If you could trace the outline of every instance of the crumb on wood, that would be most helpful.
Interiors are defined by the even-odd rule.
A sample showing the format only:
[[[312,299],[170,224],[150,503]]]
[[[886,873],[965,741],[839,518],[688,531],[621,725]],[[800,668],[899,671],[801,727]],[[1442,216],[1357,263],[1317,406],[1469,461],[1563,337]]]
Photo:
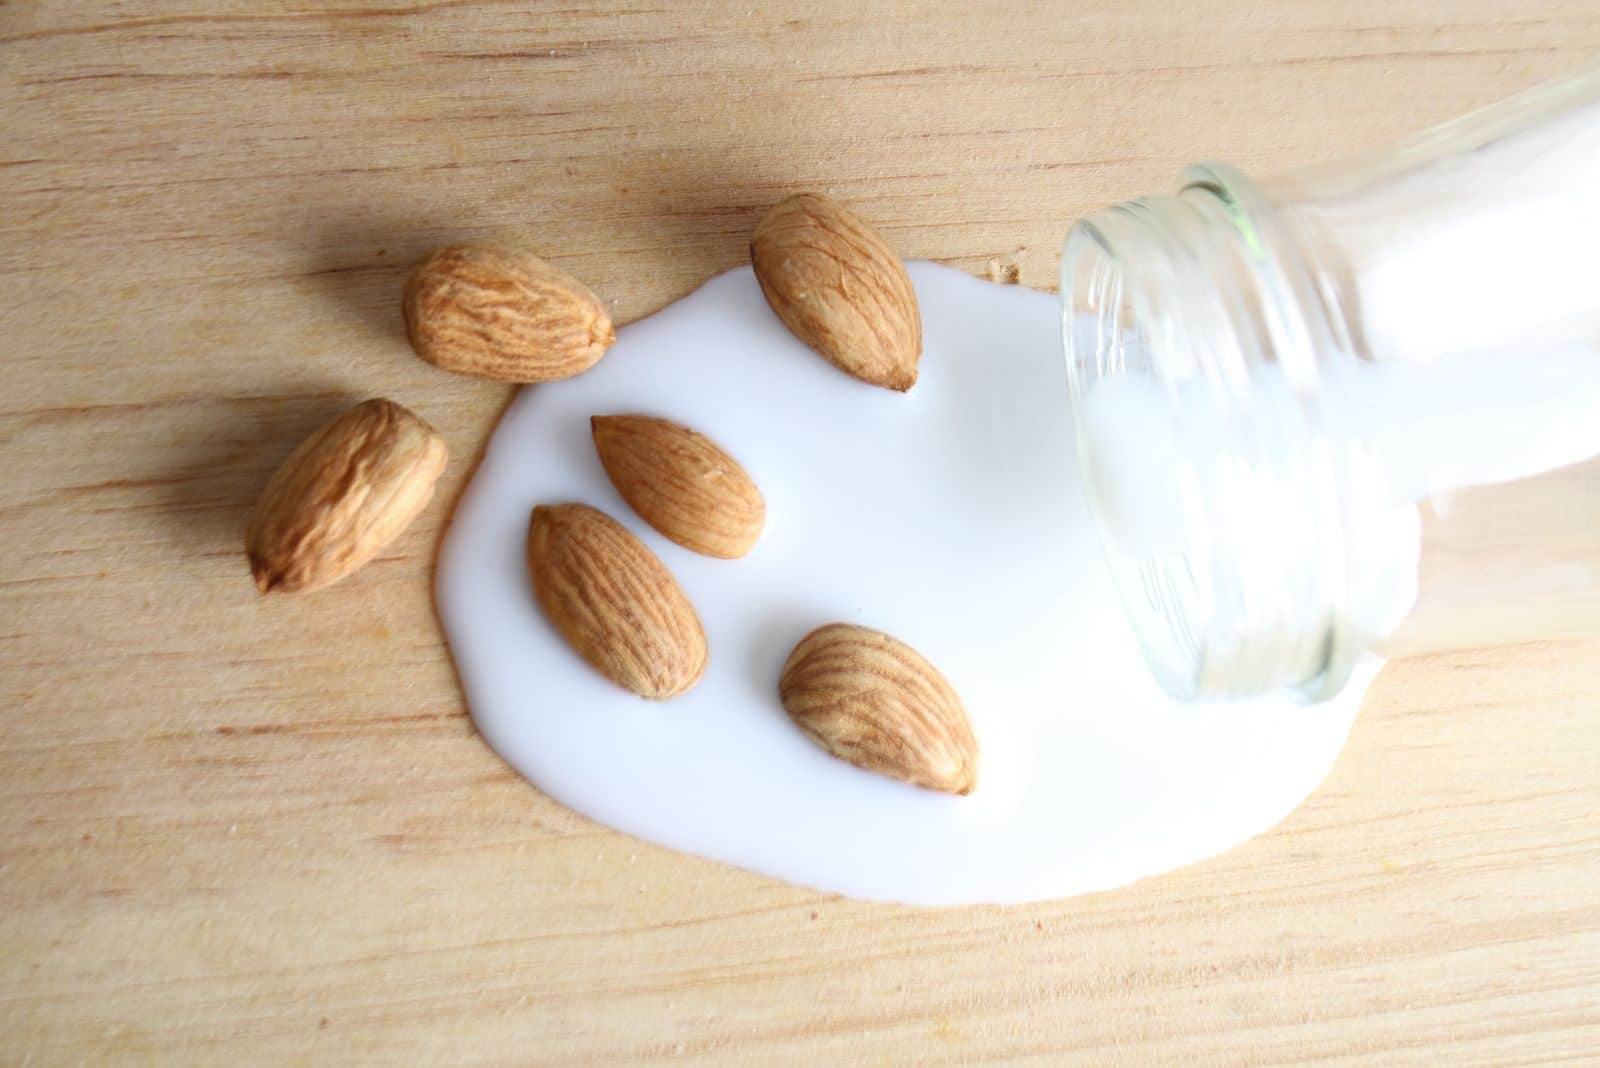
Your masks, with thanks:
[[[1020,246],[1010,255],[990,257],[987,264],[987,277],[993,283],[1007,285],[1016,284],[1020,281],[1021,261],[1027,253],[1027,246]]]

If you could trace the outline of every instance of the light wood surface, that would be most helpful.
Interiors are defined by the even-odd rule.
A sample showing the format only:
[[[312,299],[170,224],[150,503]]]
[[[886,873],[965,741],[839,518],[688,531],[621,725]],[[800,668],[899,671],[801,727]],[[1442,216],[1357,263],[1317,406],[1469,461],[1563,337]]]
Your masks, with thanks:
[[[922,911],[836,899],[639,843],[562,810],[512,774],[473,734],[430,604],[430,561],[451,506],[510,390],[437,372],[408,354],[397,308],[404,267],[432,245],[460,237],[523,237],[590,283],[626,322],[741,260],[756,213],[787,190],[819,187],[851,202],[906,253],[1049,287],[1067,220],[1113,199],[1169,188],[1184,162],[1219,156],[1259,173],[1372,145],[1583,63],[1600,45],[1594,0],[1028,3],[546,4],[507,0],[6,0],[0,3],[0,446],[0,1059],[10,1063],[505,1063],[948,1064],[1015,1058],[1051,1064],[1251,1063],[1552,1064],[1600,1057],[1600,644],[1556,640],[1390,666],[1328,783],[1278,830],[1219,859],[1117,892],[1032,907]],[[354,398],[390,395],[435,421],[456,453],[436,504],[381,560],[341,586],[304,598],[256,596],[240,549],[243,517],[270,472],[304,433]]]

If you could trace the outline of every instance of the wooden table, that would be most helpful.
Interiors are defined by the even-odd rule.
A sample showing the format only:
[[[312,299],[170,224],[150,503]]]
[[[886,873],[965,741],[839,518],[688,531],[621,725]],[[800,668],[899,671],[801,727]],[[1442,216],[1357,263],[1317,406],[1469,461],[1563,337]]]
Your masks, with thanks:
[[[430,562],[451,506],[511,390],[441,374],[409,355],[397,311],[404,268],[430,246],[465,236],[524,239],[591,283],[626,322],[741,261],[756,214],[786,191],[819,187],[860,208],[903,252],[1049,287],[1067,220],[1117,198],[1169,188],[1185,161],[1221,156],[1259,173],[1376,144],[1582,63],[1600,44],[1594,0],[1029,4],[831,2],[588,8],[507,0],[12,0],[0,3],[0,332],[5,358],[0,495],[0,1058],[16,1063],[620,1063],[669,1058],[730,1064],[949,1063],[1032,1057],[1039,1063],[1554,1063],[1600,1056],[1600,643],[1550,642],[1391,665],[1330,780],[1286,825],[1222,858],[1118,892],[1030,907],[922,911],[836,899],[639,843],[562,810],[509,771],[473,734],[429,600]],[[340,587],[304,598],[256,596],[241,553],[241,523],[269,473],[304,433],[355,398],[375,393],[412,405],[443,430],[456,455],[435,506],[376,563]]]

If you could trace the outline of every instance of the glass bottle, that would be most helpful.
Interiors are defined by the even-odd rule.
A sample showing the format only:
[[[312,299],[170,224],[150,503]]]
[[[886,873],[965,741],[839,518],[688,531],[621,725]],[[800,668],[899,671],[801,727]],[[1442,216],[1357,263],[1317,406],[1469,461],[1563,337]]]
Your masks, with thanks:
[[[1374,154],[1257,183],[1221,163],[1190,167],[1179,192],[1122,203],[1076,222],[1064,244],[1061,280],[1065,343],[1081,466],[1128,618],[1159,681],[1179,698],[1244,696],[1283,688],[1310,701],[1338,692],[1361,657],[1423,652],[1600,628],[1600,429],[1600,87],[1600,67],[1531,90]]]

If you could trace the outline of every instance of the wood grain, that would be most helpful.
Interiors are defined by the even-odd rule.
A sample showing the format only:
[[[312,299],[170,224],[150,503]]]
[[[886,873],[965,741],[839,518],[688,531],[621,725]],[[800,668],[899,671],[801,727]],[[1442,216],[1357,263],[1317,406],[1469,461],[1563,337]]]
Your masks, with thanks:
[[[753,221],[784,193],[810,187],[847,201],[905,253],[1049,287],[1067,220],[1114,199],[1169,187],[1184,162],[1219,156],[1259,173],[1372,145],[1580,64],[1600,46],[1600,12],[1590,0],[1348,0],[1296,3],[1129,0],[1115,4],[846,3],[573,5],[504,0],[11,0],[0,4],[0,330],[8,379],[0,414],[7,477],[0,484],[0,1024],[5,1059],[23,1063],[975,1063],[1577,1064],[1600,1050],[1600,646],[1573,638],[1409,662],[1386,671],[1328,783],[1280,829],[1219,859],[1115,893],[1023,908],[921,911],[838,900],[634,842],[560,809],[511,774],[473,734],[429,602],[431,558],[451,505],[510,390],[437,372],[408,353],[398,304],[406,267],[428,249],[457,239],[527,243],[584,280],[627,322],[742,260]],[[240,548],[248,506],[295,442],[354,399],[390,395],[439,427],[456,457],[429,512],[371,566],[335,588],[302,598],[258,598]]]

